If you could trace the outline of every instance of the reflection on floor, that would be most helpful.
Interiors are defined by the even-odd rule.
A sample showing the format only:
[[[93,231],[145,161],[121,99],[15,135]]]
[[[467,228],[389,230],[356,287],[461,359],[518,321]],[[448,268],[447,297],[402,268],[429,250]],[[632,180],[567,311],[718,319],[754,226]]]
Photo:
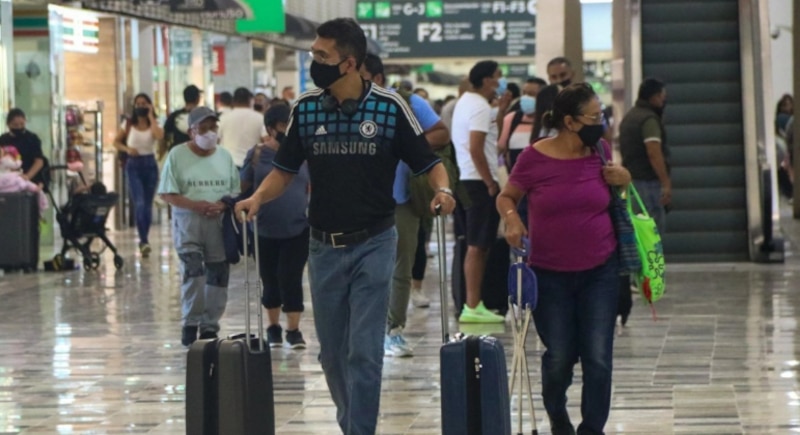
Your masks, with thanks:
[[[149,260],[138,257],[130,230],[113,234],[126,259],[126,269],[116,274],[107,252],[100,271],[21,275],[12,273],[0,278],[0,434],[119,434],[123,433],[184,434],[185,349],[180,346],[177,262],[171,247],[167,224],[153,231],[154,251]],[[775,434],[800,433],[800,390],[798,386],[798,311],[800,304],[800,261],[793,257],[784,265],[670,265],[668,274],[669,294],[658,304],[659,320],[654,322],[647,307],[636,303],[629,325],[616,339],[613,406],[607,434]],[[411,309],[407,334],[417,353],[413,359],[386,359],[379,433],[384,434],[440,434],[438,372],[439,325],[438,302],[428,309]],[[273,350],[277,434],[336,434],[335,415],[316,356],[317,347],[310,309],[301,326],[311,345],[307,351]],[[243,328],[242,268],[235,266],[223,333],[238,332]],[[534,377],[538,382],[540,345],[534,333],[530,335],[528,347]],[[570,391],[570,414],[579,423],[580,370]],[[511,348],[510,325],[468,330],[498,335]],[[436,302],[436,262],[431,260],[425,287]],[[541,433],[550,433],[541,404],[537,396],[537,413]]]

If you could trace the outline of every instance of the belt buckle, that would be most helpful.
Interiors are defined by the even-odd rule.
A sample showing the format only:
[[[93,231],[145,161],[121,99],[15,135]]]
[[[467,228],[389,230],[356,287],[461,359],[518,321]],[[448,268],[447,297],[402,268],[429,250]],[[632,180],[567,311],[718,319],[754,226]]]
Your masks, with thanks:
[[[344,233],[340,232],[338,233],[331,233],[329,234],[331,242],[332,247],[335,248],[343,248],[347,246],[344,244],[337,244],[336,239],[336,237],[344,235]]]

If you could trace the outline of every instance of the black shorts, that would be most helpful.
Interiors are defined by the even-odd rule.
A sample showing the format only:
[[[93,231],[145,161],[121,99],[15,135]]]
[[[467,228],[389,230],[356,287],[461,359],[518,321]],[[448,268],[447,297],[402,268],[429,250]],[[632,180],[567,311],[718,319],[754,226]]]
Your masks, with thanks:
[[[496,209],[496,196],[490,196],[487,187],[483,181],[473,180],[462,180],[461,182],[469,196],[471,203],[470,207],[466,209],[466,240],[468,246],[474,246],[483,249],[489,249],[495,242],[497,238],[498,228],[500,217]]]

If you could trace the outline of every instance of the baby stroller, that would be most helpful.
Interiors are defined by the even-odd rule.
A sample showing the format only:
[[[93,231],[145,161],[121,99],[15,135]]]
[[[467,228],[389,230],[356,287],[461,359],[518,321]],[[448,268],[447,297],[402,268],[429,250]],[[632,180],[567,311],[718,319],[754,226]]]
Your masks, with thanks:
[[[124,261],[113,244],[106,235],[106,221],[111,210],[118,201],[118,195],[113,192],[107,192],[106,188],[101,182],[96,182],[86,191],[72,194],[67,204],[59,208],[50,189],[45,189],[56,212],[56,219],[59,225],[63,241],[61,252],[55,256],[52,262],[54,269],[59,270],[66,260],[65,256],[72,249],[79,251],[82,256],[85,270],[96,270],[100,264],[100,256],[107,247],[114,253],[114,265],[118,270],[122,268]],[[99,251],[91,251],[92,244],[95,239],[101,239],[105,246]],[[68,169],[64,166],[54,166],[49,169]],[[83,185],[87,186],[82,174],[78,172]]]

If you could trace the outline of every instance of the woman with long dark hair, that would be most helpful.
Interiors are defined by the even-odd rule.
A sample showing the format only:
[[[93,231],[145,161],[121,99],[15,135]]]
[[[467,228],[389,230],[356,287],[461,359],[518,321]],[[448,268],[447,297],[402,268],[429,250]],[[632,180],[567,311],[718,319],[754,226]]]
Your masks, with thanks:
[[[147,258],[151,250],[149,243],[148,236],[152,220],[152,208],[158,182],[158,167],[155,156],[158,141],[164,138],[164,130],[158,125],[151,98],[145,94],[138,94],[133,101],[132,114],[118,134],[114,143],[115,148],[120,152],[127,154],[125,169],[127,176],[131,199],[133,203],[135,218],[139,239],[139,249],[142,257]]]
[[[599,100],[590,85],[579,83],[568,86],[557,95],[550,111],[543,118],[543,127],[557,132],[556,136],[542,138],[523,151],[512,171],[509,181],[497,199],[497,209],[506,222],[505,237],[511,246],[522,247],[521,237],[529,237],[531,251],[528,261],[537,274],[539,294],[538,304],[533,314],[537,332],[546,348],[542,361],[542,390],[543,401],[555,435],[575,435],[566,406],[567,390],[572,382],[574,366],[580,360],[583,376],[580,434],[602,434],[610,411],[613,344],[619,286],[617,240],[608,209],[611,199],[609,185],[622,186],[631,182],[630,172],[618,164],[603,165],[598,149],[610,160],[610,146],[603,140],[604,118]],[[527,195],[528,214],[527,225],[520,219],[516,206]]]

